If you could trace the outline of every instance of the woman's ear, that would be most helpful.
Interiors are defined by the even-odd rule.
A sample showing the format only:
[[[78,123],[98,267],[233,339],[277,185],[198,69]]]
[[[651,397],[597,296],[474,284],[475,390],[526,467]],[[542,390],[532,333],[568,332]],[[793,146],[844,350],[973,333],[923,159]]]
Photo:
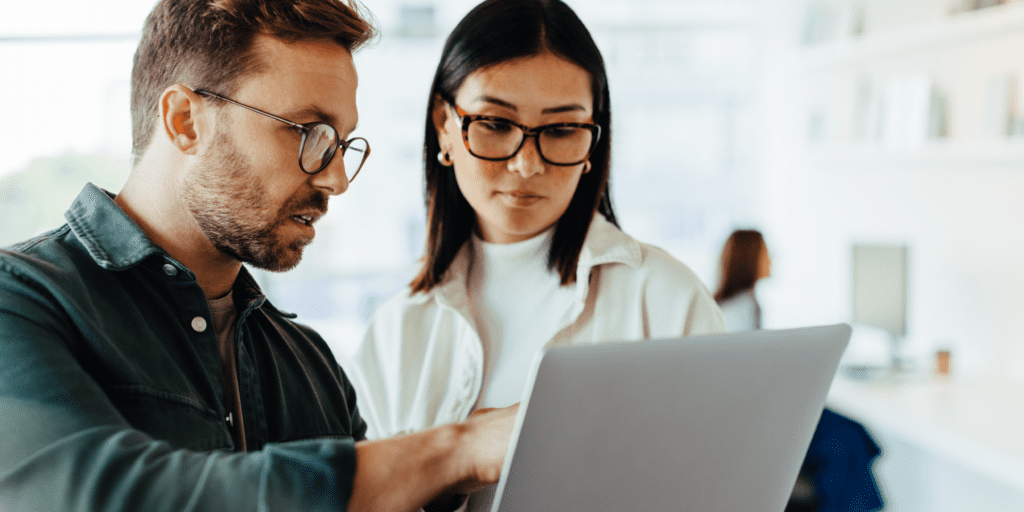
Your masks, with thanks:
[[[200,127],[206,125],[200,120],[201,98],[190,89],[180,84],[175,84],[164,90],[160,97],[159,110],[162,132],[171,145],[183,153],[194,154],[199,144],[200,136],[203,131]]]
[[[438,142],[441,148],[449,147],[451,145],[449,139],[451,135],[448,125],[452,115],[451,109],[447,101],[438,95],[434,99],[432,113],[433,122],[438,136]]]

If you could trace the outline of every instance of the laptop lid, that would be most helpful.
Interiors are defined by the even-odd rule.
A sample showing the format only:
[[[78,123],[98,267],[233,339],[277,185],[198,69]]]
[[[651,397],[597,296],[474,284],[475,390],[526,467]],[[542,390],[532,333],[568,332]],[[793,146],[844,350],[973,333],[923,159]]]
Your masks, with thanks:
[[[827,393],[850,334],[850,327],[843,325],[558,348],[538,353],[531,387],[527,388],[491,510],[495,512],[556,510],[613,511],[783,511],[824,405]]]

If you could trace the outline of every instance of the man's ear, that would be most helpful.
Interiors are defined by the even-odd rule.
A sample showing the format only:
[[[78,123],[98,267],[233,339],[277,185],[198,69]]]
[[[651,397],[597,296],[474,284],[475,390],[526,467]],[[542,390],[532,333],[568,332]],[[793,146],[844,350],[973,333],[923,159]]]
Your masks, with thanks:
[[[204,131],[205,123],[200,115],[204,107],[201,97],[187,87],[181,84],[175,84],[164,90],[160,97],[159,110],[162,130],[157,134],[163,134],[171,145],[183,153],[190,154],[195,154],[200,138]]]

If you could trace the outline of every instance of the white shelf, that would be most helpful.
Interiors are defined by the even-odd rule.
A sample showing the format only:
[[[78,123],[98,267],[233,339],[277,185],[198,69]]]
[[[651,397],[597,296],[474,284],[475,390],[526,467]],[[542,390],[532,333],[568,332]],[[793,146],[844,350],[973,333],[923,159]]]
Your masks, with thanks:
[[[870,34],[860,37],[850,36],[838,41],[826,43],[803,50],[800,59],[808,71],[822,71],[859,64],[896,55],[903,57],[911,56],[916,53],[939,50],[982,40],[995,38],[1017,31],[1024,30],[1024,3],[1013,3],[952,15],[945,19],[876,34]]]
[[[869,166],[927,167],[946,169],[976,168],[983,169],[1024,169],[1024,139],[1015,141],[992,141],[972,143],[958,142],[949,143],[932,142],[915,149],[888,149],[879,144],[825,144],[808,147],[806,154],[807,163],[819,167],[845,168],[850,167],[862,168]]]
[[[912,379],[892,379],[875,382],[858,382],[837,376],[830,391],[827,404],[833,410],[863,424],[876,435],[892,435],[1020,491],[1024,491],[1024,410],[1024,385],[1008,382],[981,382],[935,377]]]

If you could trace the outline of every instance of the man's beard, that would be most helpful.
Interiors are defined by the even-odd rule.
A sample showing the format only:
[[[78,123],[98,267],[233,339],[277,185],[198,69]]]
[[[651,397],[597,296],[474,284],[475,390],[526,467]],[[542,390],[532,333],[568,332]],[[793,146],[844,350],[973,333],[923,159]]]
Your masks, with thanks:
[[[291,215],[298,212],[313,210],[326,213],[328,198],[323,192],[313,189],[307,194],[291,196],[278,211],[271,211],[267,203],[267,192],[254,174],[249,160],[237,150],[225,133],[217,133],[213,145],[214,151],[187,176],[182,197],[202,232],[218,250],[237,260],[268,271],[281,272],[294,268],[301,259],[303,249],[313,238],[301,237],[288,242],[280,239],[275,233],[287,222],[292,222]]]

